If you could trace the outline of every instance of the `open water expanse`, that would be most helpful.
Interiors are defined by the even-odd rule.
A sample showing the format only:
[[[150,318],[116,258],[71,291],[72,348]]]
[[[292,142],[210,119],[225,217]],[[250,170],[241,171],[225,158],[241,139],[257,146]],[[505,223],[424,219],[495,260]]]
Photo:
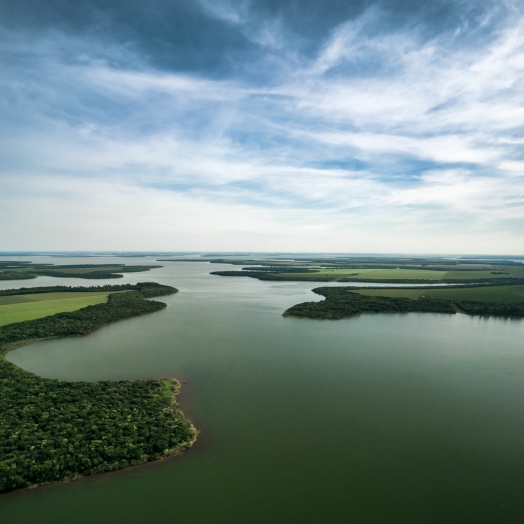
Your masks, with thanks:
[[[32,281],[2,282],[2,288],[42,285],[92,285],[153,280],[180,288],[179,294],[161,298],[169,307],[158,313],[109,325],[85,338],[46,341],[11,352],[9,360],[41,376],[70,380],[134,379],[173,376],[184,382],[179,404],[201,432],[196,446],[179,457],[68,483],[43,486],[0,496],[1,524],[38,524],[253,523],[505,523],[524,522],[524,321],[474,318],[463,315],[414,314],[368,315],[336,322],[283,318],[282,312],[295,303],[321,299],[309,291],[320,283],[262,282],[254,279],[211,276],[208,272],[232,266],[165,262],[163,268],[108,281],[41,278]],[[146,263],[149,259],[50,259],[56,263]]]

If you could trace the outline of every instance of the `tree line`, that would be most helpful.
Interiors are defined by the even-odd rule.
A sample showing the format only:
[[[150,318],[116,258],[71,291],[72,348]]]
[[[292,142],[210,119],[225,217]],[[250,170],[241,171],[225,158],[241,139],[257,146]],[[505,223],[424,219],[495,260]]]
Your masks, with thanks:
[[[524,316],[524,303],[498,303],[467,301],[460,301],[420,297],[416,299],[397,297],[369,296],[360,294],[345,287],[324,287],[313,289],[316,294],[324,296],[326,300],[318,302],[306,302],[293,306],[284,312],[283,316],[288,316],[318,319],[340,319],[352,317],[365,313],[406,313],[411,312],[444,313],[455,314],[457,308],[471,315],[504,316],[511,316],[520,317]]]

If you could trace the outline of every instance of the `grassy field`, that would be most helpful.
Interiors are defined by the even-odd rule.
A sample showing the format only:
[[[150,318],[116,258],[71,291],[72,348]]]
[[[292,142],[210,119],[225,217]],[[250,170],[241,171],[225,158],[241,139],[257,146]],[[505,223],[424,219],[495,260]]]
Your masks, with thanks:
[[[437,313],[454,314],[458,312],[476,316],[524,317],[524,285],[507,285],[503,286],[492,286],[437,289],[426,288],[414,289],[385,288],[366,289],[351,287],[320,287],[312,290],[326,299],[322,301],[306,302],[293,306],[284,312],[284,316],[303,318],[333,320],[353,317],[366,313],[372,314],[381,313]]]
[[[211,259],[210,263],[230,264],[234,266],[243,265],[242,271],[226,270],[214,271],[210,274],[231,277],[247,276],[262,280],[287,281],[329,282],[331,281],[346,282],[360,281],[388,283],[424,283],[453,282],[460,283],[494,281],[500,285],[510,284],[513,279],[516,284],[521,284],[515,279],[524,279],[524,263],[513,260],[470,260],[448,259],[437,257],[408,258],[402,257],[358,257],[309,258],[290,260]]]
[[[362,279],[407,279],[440,280],[447,273],[444,271],[429,270],[407,269],[359,269],[345,268],[343,269],[320,269],[316,275],[323,274],[340,276],[340,278],[351,277]]]
[[[524,285],[493,286],[484,287],[437,289],[419,288],[421,289],[381,289],[353,290],[361,295],[374,296],[409,298],[414,300],[420,297],[462,301],[471,301],[497,303],[524,303]]]
[[[405,281],[412,280],[418,281],[423,280],[436,282],[450,280],[480,279],[511,278],[515,276],[524,277],[524,271],[521,276],[518,269],[514,270],[515,275],[509,272],[502,275],[488,270],[484,271],[470,270],[454,271],[394,268],[390,269],[358,268],[310,268],[315,269],[315,273],[280,273],[276,270],[273,274],[287,280],[309,280],[313,281],[317,279],[336,281],[348,278],[365,281],[382,280],[388,280],[392,281],[399,280]],[[246,271],[243,273],[250,273]]]
[[[110,292],[62,292],[60,293],[47,293],[5,296],[0,297],[0,326],[18,322],[37,319],[63,312],[71,312],[88,306],[107,302]]]
[[[515,266],[511,267],[504,268],[504,272],[506,272],[510,275],[517,278],[524,278],[524,267]],[[491,271],[501,271],[500,267],[495,269]]]
[[[452,271],[446,272],[442,278],[444,280],[461,280],[466,278],[469,279],[483,279],[506,278],[511,278],[515,276],[511,272],[507,271],[501,272],[503,271],[477,271],[473,270],[471,271]]]

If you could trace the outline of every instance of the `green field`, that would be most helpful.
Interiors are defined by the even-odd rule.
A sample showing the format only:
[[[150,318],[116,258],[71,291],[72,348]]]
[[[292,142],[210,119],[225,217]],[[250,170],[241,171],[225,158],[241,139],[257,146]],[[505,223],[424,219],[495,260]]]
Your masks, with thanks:
[[[448,259],[437,257],[411,258],[385,257],[334,257],[325,259],[277,260],[250,260],[214,259],[209,262],[244,266],[241,271],[214,271],[210,274],[231,277],[248,277],[271,281],[348,282],[362,281],[388,283],[417,283],[446,282],[467,283],[474,281],[481,283],[488,281],[503,285],[512,283],[521,284],[524,279],[524,263],[513,260],[470,260]]]
[[[414,300],[420,297],[441,299],[446,300],[487,302],[492,303],[524,303],[524,285],[508,285],[506,286],[494,286],[484,287],[433,289],[429,288],[411,289],[376,289],[354,290],[352,291],[362,295],[371,296],[394,297],[409,298]]]
[[[361,279],[399,279],[403,280],[407,279],[424,280],[441,280],[446,273],[446,271],[409,269],[371,269],[345,268],[343,269],[321,269],[314,275],[333,275],[340,276],[340,278],[349,277]],[[288,275],[292,278],[296,274]],[[297,272],[296,276],[303,275]]]
[[[452,271],[446,272],[442,278],[444,280],[461,280],[466,278],[469,279],[480,279],[511,278],[517,276],[508,271],[489,271],[491,270],[479,271],[473,270],[471,271]]]
[[[489,270],[480,271],[476,270],[447,271],[439,270],[394,268],[390,269],[358,268],[320,268],[313,273],[281,273],[275,272],[274,274],[290,280],[295,279],[314,279],[320,277],[331,277],[334,281],[347,278],[366,280],[424,280],[439,281],[473,279],[473,280],[517,277],[524,278],[524,271],[520,268],[515,268],[501,274],[497,271],[493,272]]]
[[[307,302],[296,304],[284,312],[284,316],[303,318],[334,320],[353,317],[366,313],[372,314],[381,313],[442,313],[449,314],[462,313],[477,316],[524,317],[524,285],[511,285],[499,286],[485,285],[476,287],[422,288],[417,289],[381,288],[368,289],[352,287],[322,287],[313,289],[313,292],[325,297],[323,301]]]
[[[60,292],[58,293],[45,293],[5,296],[0,296],[0,326],[18,322],[37,319],[63,312],[71,312],[89,306],[108,302],[108,298],[109,292]]]
[[[471,281],[498,281],[502,285],[517,279],[524,279],[524,268],[514,268],[506,270],[463,270],[457,271],[405,268],[328,268],[311,266],[307,268],[296,268],[284,270],[279,268],[261,269],[254,267],[245,268],[241,271],[217,271],[210,274],[222,276],[250,277],[262,280],[326,282],[330,281],[349,282],[355,281],[380,282],[400,282],[407,283],[411,281],[415,283],[434,282],[450,282],[465,283]]]

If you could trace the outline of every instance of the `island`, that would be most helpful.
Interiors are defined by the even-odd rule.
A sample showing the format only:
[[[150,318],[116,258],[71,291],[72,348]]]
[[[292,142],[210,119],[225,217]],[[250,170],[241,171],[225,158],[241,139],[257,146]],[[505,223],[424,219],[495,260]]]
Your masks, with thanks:
[[[139,265],[129,266],[122,264],[80,264],[56,265],[48,263],[37,264],[27,261],[0,261],[0,280],[20,280],[33,279],[39,276],[49,276],[63,278],[99,279],[122,278],[122,273],[139,272],[147,271],[154,268],[163,267],[158,265]]]
[[[147,299],[176,293],[178,289],[155,283],[140,283],[135,285],[107,286],[79,288],[53,287],[10,290],[0,292],[0,297],[14,297],[14,302],[25,295],[64,293],[107,293],[107,301],[72,311],[59,313],[41,318],[8,324],[0,327],[0,492],[35,486],[39,484],[74,479],[85,475],[114,470],[173,455],[192,445],[196,439],[197,431],[175,403],[181,385],[173,378],[151,380],[84,382],[70,382],[39,377],[18,367],[5,359],[6,353],[18,347],[52,337],[84,336],[107,324],[123,319],[158,311],[166,307],[164,303]]]

